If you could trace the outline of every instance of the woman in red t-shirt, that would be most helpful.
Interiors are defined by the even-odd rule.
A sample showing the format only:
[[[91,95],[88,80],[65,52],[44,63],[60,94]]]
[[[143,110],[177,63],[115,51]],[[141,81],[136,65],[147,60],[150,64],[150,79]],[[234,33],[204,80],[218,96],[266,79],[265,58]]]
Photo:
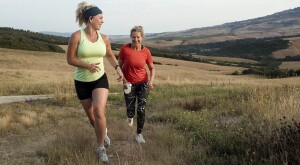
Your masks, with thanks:
[[[148,94],[148,90],[153,88],[153,82],[155,75],[155,71],[153,63],[153,59],[150,51],[146,47],[142,45],[142,40],[144,36],[144,31],[142,26],[136,26],[131,29],[130,38],[131,36],[131,43],[124,45],[121,49],[119,55],[119,64],[122,69],[125,78],[123,80],[124,89],[124,93],[127,110],[127,121],[129,126],[133,126],[133,118],[135,115],[135,104],[137,99],[137,133],[135,138],[138,143],[146,143],[141,133],[143,129],[145,120],[145,108]],[[146,70],[145,65],[146,63],[150,72],[150,78],[148,79],[147,71]]]

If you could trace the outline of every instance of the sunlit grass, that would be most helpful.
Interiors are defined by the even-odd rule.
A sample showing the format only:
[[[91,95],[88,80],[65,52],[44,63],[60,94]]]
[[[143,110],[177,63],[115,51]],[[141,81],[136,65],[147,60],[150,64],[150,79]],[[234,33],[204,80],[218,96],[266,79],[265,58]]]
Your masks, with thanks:
[[[1,117],[0,118],[0,133],[2,130],[6,130],[6,129],[8,126],[10,122],[11,118],[11,116],[9,115],[5,115]]]
[[[113,67],[106,65],[110,86],[110,93],[106,109],[106,114],[109,132],[113,144],[107,151],[112,164],[213,164],[286,164],[299,161],[299,136],[297,132],[300,128],[300,90],[299,77],[280,79],[269,79],[253,76],[233,76],[227,74],[236,68],[180,62],[176,65],[156,65],[157,75],[155,81],[155,88],[151,91],[147,103],[145,128],[143,132],[147,144],[139,145],[134,142],[135,126],[131,129],[125,125],[126,113],[125,105],[121,84],[116,81],[117,76]],[[9,50],[5,49],[0,54],[1,69],[0,74],[0,95],[29,95],[54,94],[53,99],[6,104],[0,105],[0,137],[4,140],[0,145],[1,150],[0,159],[0,164],[98,164],[95,149],[95,133],[89,123],[75,92],[73,78],[73,68],[66,64],[65,56],[61,54],[42,53],[42,58],[35,52]],[[177,63],[177,61],[166,60],[170,62]],[[35,65],[31,61],[36,61]]]
[[[36,121],[37,113],[35,112],[27,111],[23,111],[23,113],[20,117],[19,119],[20,123],[24,126],[28,126],[26,127],[34,125]]]
[[[286,144],[277,140],[277,136],[282,136],[282,133],[275,131],[283,127],[280,121],[284,118],[288,123],[292,124],[292,130],[297,131],[297,124],[293,126],[292,120],[299,121],[300,117],[299,109],[300,105],[296,100],[300,99],[300,87],[290,87],[286,86],[280,87],[223,86],[193,86],[178,88],[175,86],[162,86],[152,97],[151,109],[153,110],[151,120],[155,122],[170,124],[176,129],[181,130],[193,145],[206,148],[207,155],[205,154],[208,161],[217,163],[234,164],[243,162],[248,164],[250,160],[258,163],[264,160],[265,163],[286,163],[295,160],[292,156],[287,160],[278,158],[278,156],[290,156],[294,153],[288,151],[294,151],[299,152],[299,149],[296,147],[300,140],[293,141],[294,147],[290,148],[284,152],[277,152],[271,147],[276,143],[282,143],[281,146]],[[283,134],[289,138],[298,137],[297,132],[295,135]],[[195,160],[202,164],[204,160],[200,158]],[[167,102],[161,101],[163,98],[168,98]],[[255,138],[257,144],[252,144]],[[249,153],[250,151],[255,153]]]

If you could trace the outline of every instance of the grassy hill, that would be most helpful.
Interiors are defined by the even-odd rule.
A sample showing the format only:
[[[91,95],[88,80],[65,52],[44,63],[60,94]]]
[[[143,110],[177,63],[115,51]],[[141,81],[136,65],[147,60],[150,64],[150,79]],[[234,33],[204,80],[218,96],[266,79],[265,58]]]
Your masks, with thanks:
[[[154,34],[147,36],[148,44],[152,46],[155,45],[158,47],[162,46],[163,47],[167,45],[172,46],[182,42],[173,42],[176,41],[181,41],[187,44],[199,44],[232,40],[247,38],[261,38],[278,37],[300,35],[300,7],[292,9],[283,11],[270,15],[252,19],[246,20],[227,23],[220,25],[209,27],[197,28],[174,32],[170,32],[160,33]]]
[[[150,92],[147,104],[145,128],[143,132],[146,143],[141,145],[134,143],[135,126],[129,129],[126,124],[125,104],[122,91],[122,85],[116,81],[117,75],[115,69],[104,59],[104,63],[110,84],[110,93],[106,110],[109,134],[112,144],[107,150],[111,164],[168,164],[172,165],[221,164],[296,164],[300,161],[299,148],[300,141],[299,127],[300,115],[299,111],[300,103],[300,77],[296,77],[280,79],[269,79],[262,77],[243,75],[229,75],[235,70],[240,71],[244,69],[240,67],[224,66],[171,59],[159,57],[154,57],[156,71],[155,88]],[[68,65],[65,57],[58,53],[6,49],[0,48],[0,95],[14,95],[55,94],[54,99],[5,104],[0,105],[0,132],[1,144],[0,164],[99,164],[95,150],[95,135],[76,96],[73,81],[74,67]]]
[[[299,75],[299,71],[289,70],[283,70],[280,66],[284,60],[285,63],[299,59],[298,56],[294,56],[281,59],[277,59],[272,56],[272,53],[283,49],[287,49],[291,41],[278,38],[269,38],[255,39],[245,39],[204,44],[186,44],[170,47],[165,47],[164,49],[160,49],[149,47],[149,48],[154,56],[171,58],[175,59],[221,65],[230,66],[238,66],[250,68],[248,72],[241,72],[247,74],[259,74],[274,78]],[[43,51],[65,53],[66,49],[61,46],[68,44],[68,38],[31,32],[30,31],[18,30],[10,28],[0,28],[0,47],[16,49],[20,49],[38,51]],[[230,58],[219,60],[216,58],[204,58],[200,56],[197,57],[197,54],[208,56],[228,57],[235,58],[254,60],[254,62],[245,60],[238,62],[236,60],[230,61]],[[118,50],[121,48],[122,44],[112,43],[112,50]],[[236,72],[233,74],[239,74],[240,72]],[[259,69],[262,67],[268,67],[266,68]],[[254,69],[250,67],[256,67]]]
[[[288,48],[289,41],[278,38],[266,38],[262,39],[248,38],[250,39],[245,39],[229,41],[220,42],[204,44],[196,44],[180,45],[169,48],[169,49],[187,53],[202,54],[202,55],[215,56],[236,57],[254,60],[260,61],[266,58],[271,57],[272,52],[279,50]]]
[[[40,33],[10,28],[0,27],[0,47],[4,48],[19,49],[25,50],[40,51],[57,52],[64,53],[65,51],[57,45],[64,45],[68,44],[68,38],[64,37],[49,35],[44,34]]]

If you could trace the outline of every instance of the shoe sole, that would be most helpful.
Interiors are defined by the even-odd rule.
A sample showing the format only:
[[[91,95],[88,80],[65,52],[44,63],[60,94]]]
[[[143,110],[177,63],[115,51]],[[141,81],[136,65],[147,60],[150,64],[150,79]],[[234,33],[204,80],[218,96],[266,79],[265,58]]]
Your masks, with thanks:
[[[147,142],[144,141],[140,142],[136,140],[136,141],[138,144],[142,144],[143,142],[143,144]]]
[[[98,159],[100,159],[98,160],[105,164],[109,164],[109,160],[106,161],[102,160],[103,159],[99,157]]]
[[[141,141],[136,138],[135,139],[135,140],[138,144],[145,143],[145,141],[142,137],[143,141]]]
[[[105,156],[101,156],[100,152],[98,149],[97,152],[98,160],[106,164],[107,163],[109,163],[109,160],[107,155],[105,151],[103,152],[105,152]]]

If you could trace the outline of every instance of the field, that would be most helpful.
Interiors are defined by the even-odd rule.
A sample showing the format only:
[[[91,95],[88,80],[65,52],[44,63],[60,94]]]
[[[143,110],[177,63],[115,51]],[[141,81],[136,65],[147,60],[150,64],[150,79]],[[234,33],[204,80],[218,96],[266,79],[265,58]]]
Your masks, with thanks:
[[[299,70],[300,68],[300,61],[291,61],[289,62],[282,62],[282,64],[278,67],[281,69],[290,69]]]
[[[110,94],[106,110],[109,134],[112,144],[107,150],[111,164],[145,165],[160,164],[164,165],[185,164],[189,165],[196,164],[300,164],[300,146],[300,77],[296,77],[281,79],[268,79],[263,77],[242,75],[230,75],[235,71],[241,72],[244,68],[238,67],[221,66],[209,64],[183,61],[158,57],[154,57],[154,61],[162,64],[155,65],[156,71],[155,87],[150,93],[146,113],[146,120],[144,132],[146,143],[141,145],[134,142],[135,127],[130,128],[125,125],[125,105],[123,97],[121,84],[116,81],[117,76],[113,67],[105,59],[105,67],[110,83]],[[0,105],[0,164],[99,164],[95,151],[95,135],[76,97],[73,85],[73,67],[66,64],[66,54],[25,51],[6,49],[0,49],[0,96],[19,95],[54,94],[54,99],[5,104]]]

